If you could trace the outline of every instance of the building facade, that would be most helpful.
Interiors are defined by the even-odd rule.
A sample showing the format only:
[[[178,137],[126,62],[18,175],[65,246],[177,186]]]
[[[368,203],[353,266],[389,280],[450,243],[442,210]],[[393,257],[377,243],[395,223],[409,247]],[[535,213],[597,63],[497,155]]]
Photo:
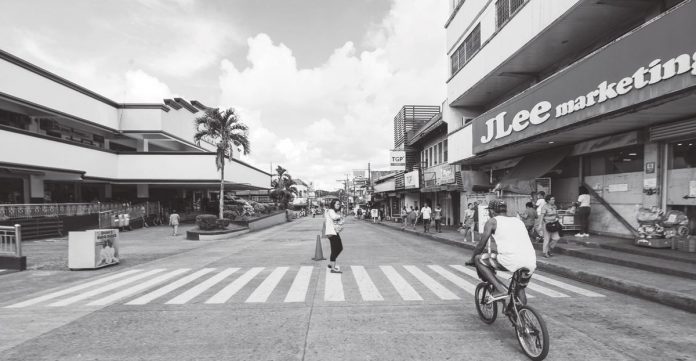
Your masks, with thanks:
[[[0,185],[0,203],[71,203],[101,201],[161,201],[178,207],[195,208],[205,197],[212,202],[219,197],[219,175],[215,163],[214,146],[204,143],[199,146],[193,143],[194,126],[192,121],[203,114],[207,107],[198,101],[189,102],[181,98],[165,99],[163,103],[143,104],[119,103],[100,95],[1,50],[0,52]],[[226,164],[225,179],[227,191],[269,189],[270,174],[234,158]]]
[[[692,221],[690,230],[696,231],[696,55],[695,31],[696,2],[691,0],[658,1],[602,2],[583,0],[468,0],[453,2],[447,25],[447,55],[451,64],[443,116],[448,125],[449,161],[461,165],[466,199],[476,199],[491,191],[511,199],[517,208],[535,191],[546,190],[553,194],[563,208],[576,200],[579,186],[584,185],[593,193],[591,232],[629,236],[637,226],[636,213],[639,208],[654,206],[685,211]]]

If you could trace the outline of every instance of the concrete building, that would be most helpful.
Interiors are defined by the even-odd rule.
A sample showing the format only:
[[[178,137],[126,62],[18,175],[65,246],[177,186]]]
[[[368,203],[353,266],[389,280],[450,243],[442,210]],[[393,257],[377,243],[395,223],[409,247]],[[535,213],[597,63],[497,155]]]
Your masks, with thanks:
[[[683,210],[690,216],[692,233],[696,230],[696,47],[692,36],[696,33],[696,0],[643,1],[545,0],[460,0],[451,2],[451,13],[445,24],[447,35],[447,54],[451,65],[443,116],[448,125],[449,162],[461,165],[465,192],[462,200],[482,198],[490,189],[509,199],[517,206],[527,200],[532,191],[549,190],[564,207],[577,199],[578,188],[582,183],[594,191],[590,231],[597,233],[629,236],[637,225],[636,210],[648,206]]]
[[[137,104],[122,103],[109,99],[3,51],[0,51],[0,181],[0,203],[53,203],[105,201],[137,201],[144,200],[174,202],[191,209],[205,197],[213,201],[219,196],[219,173],[216,169],[214,147],[208,143],[198,146],[193,143],[193,120],[201,115],[207,107],[198,101],[189,102],[181,98],[166,99],[161,103]],[[228,191],[269,189],[270,174],[236,159],[226,164],[225,179]]]

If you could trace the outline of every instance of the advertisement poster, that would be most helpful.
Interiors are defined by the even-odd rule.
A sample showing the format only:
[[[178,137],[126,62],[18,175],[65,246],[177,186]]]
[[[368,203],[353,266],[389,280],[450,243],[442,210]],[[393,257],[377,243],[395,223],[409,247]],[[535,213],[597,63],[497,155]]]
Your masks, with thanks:
[[[116,230],[108,229],[94,230],[95,243],[94,241],[95,249],[95,258],[96,262],[95,267],[100,267],[118,263],[119,262],[118,243],[118,233]]]
[[[442,185],[443,184],[449,184],[454,183],[455,179],[454,166],[448,165],[441,167],[441,176],[439,180],[438,184]]]
[[[405,184],[404,186],[406,189],[410,189],[419,188],[419,173],[418,169],[413,171],[405,174],[404,176],[404,180]]]

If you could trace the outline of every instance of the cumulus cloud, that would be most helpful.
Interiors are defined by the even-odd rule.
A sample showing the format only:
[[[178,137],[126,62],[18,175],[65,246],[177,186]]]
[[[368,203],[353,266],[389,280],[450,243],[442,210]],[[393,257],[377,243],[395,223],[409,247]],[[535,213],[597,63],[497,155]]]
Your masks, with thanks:
[[[444,100],[446,68],[444,21],[447,9],[446,3],[423,0],[395,0],[389,13],[381,23],[375,25],[361,42],[368,50],[358,51],[355,42],[348,42],[336,48],[323,64],[314,68],[299,68],[291,49],[281,43],[276,43],[267,34],[258,34],[248,39],[248,63],[241,66],[225,59],[221,61],[221,104],[245,109],[240,113],[250,126],[253,151],[248,160],[267,170],[269,161],[282,164],[293,176],[314,182],[327,190],[339,186],[334,180],[343,178],[354,169],[367,169],[367,162],[372,162],[373,168],[387,167],[388,150],[393,147],[393,117],[403,105],[416,104],[439,105]]]

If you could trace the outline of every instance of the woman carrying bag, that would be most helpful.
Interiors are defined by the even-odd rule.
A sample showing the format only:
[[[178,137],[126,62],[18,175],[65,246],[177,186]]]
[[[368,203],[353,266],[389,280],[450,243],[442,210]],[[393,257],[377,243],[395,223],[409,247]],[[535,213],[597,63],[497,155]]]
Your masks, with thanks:
[[[545,196],[545,202],[546,202],[541,211],[541,217],[543,241],[543,255],[546,259],[552,256],[551,249],[555,248],[557,242],[560,238],[559,232],[561,231],[561,224],[560,224],[555,203],[555,198],[550,194]]]
[[[325,213],[325,220],[323,228],[323,236],[329,239],[331,248],[329,267],[331,273],[342,273],[339,266],[336,266],[336,259],[343,249],[340,233],[343,227],[343,219],[341,216],[341,203],[337,198],[331,201],[329,209]]]

